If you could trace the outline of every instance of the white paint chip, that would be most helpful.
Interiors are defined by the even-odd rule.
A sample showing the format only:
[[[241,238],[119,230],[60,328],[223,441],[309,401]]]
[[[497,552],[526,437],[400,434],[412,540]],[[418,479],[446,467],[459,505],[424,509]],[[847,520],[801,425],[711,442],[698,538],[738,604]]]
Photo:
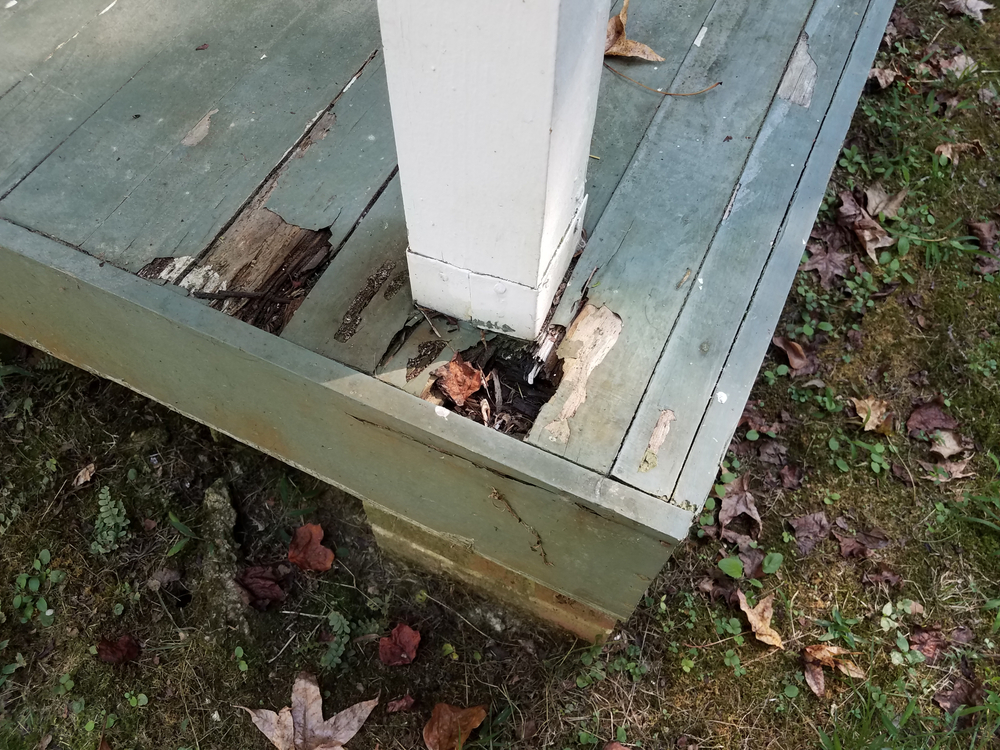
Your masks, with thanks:
[[[12,8],[17,5],[18,1],[19,0],[10,0],[4,5],[5,9],[9,9]]]
[[[707,27],[702,27],[694,42],[694,46],[700,47],[708,31]]]
[[[449,410],[442,406],[435,406],[435,414],[440,417],[447,419],[450,413]]]
[[[797,105],[808,108],[811,104],[816,85],[818,70],[817,66],[809,52],[809,39],[807,34],[803,32],[798,41],[793,53],[784,77],[778,91],[778,97],[785,99]]]
[[[721,391],[717,391],[717,399],[720,404],[725,404],[728,399],[728,395]]]
[[[116,5],[118,0],[114,0],[105,8],[99,14],[99,15],[103,15],[109,11]]]

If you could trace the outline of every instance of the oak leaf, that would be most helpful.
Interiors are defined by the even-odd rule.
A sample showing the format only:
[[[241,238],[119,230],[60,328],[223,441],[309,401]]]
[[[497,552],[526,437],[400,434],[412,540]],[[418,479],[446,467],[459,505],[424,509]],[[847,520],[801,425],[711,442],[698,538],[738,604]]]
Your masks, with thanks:
[[[855,407],[858,417],[862,419],[863,427],[863,431],[877,431],[887,421],[891,421],[891,415],[886,416],[890,405],[887,401],[876,399],[870,396],[864,399],[850,398]]]
[[[944,0],[940,3],[948,12],[955,15],[960,14],[968,15],[980,23],[984,23],[983,11],[994,9],[994,6],[982,0]]]
[[[818,512],[795,519],[788,520],[794,532],[799,553],[804,556],[809,554],[818,544],[829,536],[831,525],[824,512]]]
[[[381,638],[379,645],[379,658],[382,663],[389,666],[396,666],[409,664],[415,659],[417,648],[421,639],[420,633],[401,622],[393,630],[390,636]]]
[[[606,35],[605,55],[637,57],[655,62],[664,61],[664,58],[659,55],[646,45],[636,41],[628,39],[626,35],[626,27],[628,15],[629,0],[625,0],[621,12],[609,19]]]
[[[239,706],[249,713],[253,722],[278,750],[338,750],[354,737],[378,703],[378,698],[353,705],[324,721],[322,710],[322,698],[316,677],[302,671],[296,678],[292,692],[291,708],[282,708],[278,713],[264,709],[251,709]]]
[[[745,614],[757,640],[778,648],[783,649],[783,642],[780,634],[771,627],[771,622],[773,614],[773,606],[774,594],[769,595],[758,603],[756,607],[751,608],[743,592],[739,590],[738,595],[740,608]]]
[[[986,151],[981,142],[977,139],[971,143],[947,143],[938,145],[935,149],[935,154],[943,156],[955,165],[959,164],[960,155],[964,153],[969,153],[973,155],[985,155]]]
[[[324,534],[322,527],[318,524],[306,524],[296,530],[288,551],[288,560],[302,570],[324,572],[330,569],[334,560],[334,552],[321,544]]]
[[[819,274],[821,286],[825,289],[831,290],[836,276],[844,277],[849,273],[850,255],[842,252],[837,249],[826,249],[815,243],[811,243],[806,247],[811,256],[808,261],[801,266],[800,270],[806,271],[815,270]]]
[[[463,406],[468,398],[479,390],[483,383],[481,371],[463,361],[460,354],[456,353],[448,363],[433,372],[432,376],[438,378],[437,385],[457,406]]]
[[[876,182],[865,190],[868,211],[870,215],[875,216],[881,214],[894,219],[908,194],[908,190],[906,188],[891,196],[887,194],[881,182]]]
[[[480,725],[486,717],[485,706],[462,708],[443,703],[439,703],[434,706],[431,717],[423,729],[423,739],[428,750],[461,750],[472,731]]]

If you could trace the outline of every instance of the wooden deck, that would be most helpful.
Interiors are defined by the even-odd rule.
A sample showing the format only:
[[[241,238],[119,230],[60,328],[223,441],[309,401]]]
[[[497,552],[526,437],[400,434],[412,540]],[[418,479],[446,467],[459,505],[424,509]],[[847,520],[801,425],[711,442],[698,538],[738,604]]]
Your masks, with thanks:
[[[612,60],[616,68],[654,88],[684,92],[724,83],[702,96],[664,99],[605,71],[588,178],[587,243],[551,321],[562,331],[563,378],[522,441],[420,399],[433,369],[484,335],[468,326],[433,325],[412,304],[406,277],[406,236],[375,5],[371,0],[290,0],[279,13],[263,3],[179,0],[167,6],[148,0],[24,0],[0,12],[0,331],[117,381],[359,495],[385,544],[485,587],[585,635],[627,615],[704,503],[766,350],[893,3],[888,0],[682,0],[634,4],[628,32],[668,58],[660,64]]]

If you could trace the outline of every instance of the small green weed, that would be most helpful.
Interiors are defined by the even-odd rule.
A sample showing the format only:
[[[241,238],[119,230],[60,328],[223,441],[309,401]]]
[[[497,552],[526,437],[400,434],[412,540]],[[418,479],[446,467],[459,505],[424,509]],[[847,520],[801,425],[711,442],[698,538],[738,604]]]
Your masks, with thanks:
[[[12,603],[14,610],[20,613],[20,623],[28,623],[35,615],[42,626],[47,627],[53,624],[55,611],[51,609],[45,595],[49,593],[53,585],[57,585],[65,580],[66,575],[64,571],[47,568],[52,558],[48,549],[42,549],[33,561],[32,572],[19,574],[15,579],[15,593]]]
[[[128,537],[127,529],[129,522],[125,512],[124,506],[121,501],[112,499],[109,488],[105,486],[100,489],[98,497],[99,503],[99,513],[94,525],[93,540],[91,544],[91,552],[96,555],[106,554],[118,548],[120,542]]]

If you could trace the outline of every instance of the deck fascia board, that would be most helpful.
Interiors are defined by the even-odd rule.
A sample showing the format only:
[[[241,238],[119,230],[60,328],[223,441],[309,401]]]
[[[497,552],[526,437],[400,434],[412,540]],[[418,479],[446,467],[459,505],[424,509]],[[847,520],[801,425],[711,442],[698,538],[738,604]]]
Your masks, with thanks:
[[[687,535],[691,513],[437,408],[397,389],[208,308],[169,289],[138,278],[48,238],[0,220],[0,332],[39,347],[68,362],[115,381],[413,521],[468,542],[479,554],[542,584],[617,617],[625,617],[669,556],[671,547]],[[500,493],[542,537],[550,566],[530,546],[535,542],[493,493]]]

